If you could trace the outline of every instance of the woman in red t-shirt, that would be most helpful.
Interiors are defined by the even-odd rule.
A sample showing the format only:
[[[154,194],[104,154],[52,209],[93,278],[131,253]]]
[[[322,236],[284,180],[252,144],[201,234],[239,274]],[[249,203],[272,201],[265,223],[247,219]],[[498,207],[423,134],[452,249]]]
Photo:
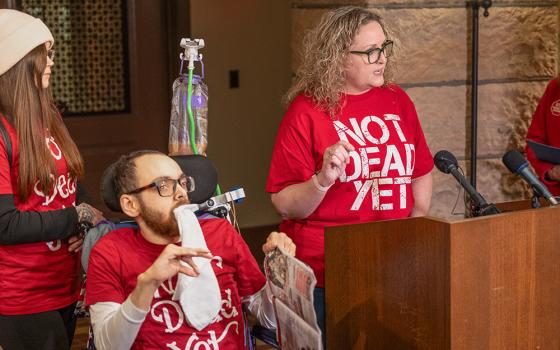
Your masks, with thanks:
[[[52,34],[42,21],[19,11],[0,9],[0,123],[6,134],[0,140],[0,349],[68,349],[75,329],[74,307],[80,293],[79,272],[79,250],[83,241],[77,234],[77,223],[85,221],[95,224],[102,219],[101,213],[86,203],[76,206],[76,180],[83,175],[83,161],[60,116],[54,106],[48,87],[54,55]]]
[[[555,147],[560,147],[560,134],[558,131],[560,128],[560,78],[556,77],[549,82],[543,95],[540,100],[529,127],[527,133],[526,139],[538,142],[539,143]],[[556,196],[560,195],[560,165],[538,159],[528,144],[526,147],[527,157],[540,179],[548,188],[552,194]]]
[[[324,227],[424,215],[428,212],[431,197],[433,161],[422,131],[413,103],[402,89],[389,81],[393,62],[393,39],[379,16],[365,9],[350,6],[336,9],[324,15],[319,24],[305,37],[302,59],[295,81],[286,96],[290,104],[280,126],[273,153],[266,190],[270,193],[273,204],[282,217],[281,229],[291,237],[298,248],[297,257],[313,267],[318,281],[315,296],[315,307],[320,327],[324,330]]]

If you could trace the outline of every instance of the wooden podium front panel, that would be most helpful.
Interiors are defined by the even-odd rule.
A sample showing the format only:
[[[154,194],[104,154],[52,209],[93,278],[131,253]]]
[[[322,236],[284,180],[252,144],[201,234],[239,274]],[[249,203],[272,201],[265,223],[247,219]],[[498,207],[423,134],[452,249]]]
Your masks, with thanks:
[[[531,330],[535,334],[533,343],[535,348],[546,349],[560,349],[560,207],[556,207],[544,210],[540,210],[541,214],[539,216],[535,215],[536,238],[535,247],[535,283],[533,297],[531,305],[531,311],[535,313],[535,319],[534,324],[530,324]]]
[[[529,210],[482,218],[466,220],[452,224],[451,233],[451,348],[464,350],[483,349],[560,349],[560,333],[558,329],[560,322],[560,238],[560,208],[545,208],[538,210]]]
[[[446,349],[461,350],[560,349],[560,206],[534,210],[525,210],[486,217],[449,222],[431,218],[419,218],[328,228],[325,234],[325,259],[327,346],[331,349]]]
[[[329,349],[427,349],[431,350],[448,349],[450,345],[449,322],[449,224],[424,218],[417,218],[329,228],[325,232],[326,302],[327,345]]]

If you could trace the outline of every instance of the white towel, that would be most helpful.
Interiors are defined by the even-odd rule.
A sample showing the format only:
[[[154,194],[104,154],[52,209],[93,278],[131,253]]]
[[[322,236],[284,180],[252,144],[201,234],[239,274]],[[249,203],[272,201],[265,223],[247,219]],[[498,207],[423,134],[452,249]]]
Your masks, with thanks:
[[[189,325],[200,331],[209,325],[217,316],[221,308],[221,294],[217,279],[211,265],[211,260],[206,258],[194,257],[193,260],[198,267],[200,273],[198,277],[193,277],[180,273],[178,277],[177,287],[173,296],[173,300],[179,300],[187,321]],[[174,214],[177,220],[181,237],[182,247],[197,248],[208,249],[199,223],[195,215],[187,205],[178,207],[174,210]],[[180,262],[185,265],[186,263]]]

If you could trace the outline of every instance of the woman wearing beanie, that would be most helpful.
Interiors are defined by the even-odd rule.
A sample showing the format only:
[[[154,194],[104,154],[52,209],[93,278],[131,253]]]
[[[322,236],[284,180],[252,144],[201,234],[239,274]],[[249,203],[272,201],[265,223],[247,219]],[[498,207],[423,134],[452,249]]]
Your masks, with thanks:
[[[75,325],[74,308],[80,292],[79,270],[79,250],[83,241],[76,235],[78,222],[87,221],[95,224],[102,219],[101,213],[84,202],[76,207],[76,180],[83,175],[83,162],[79,152],[54,105],[48,86],[54,55],[52,34],[42,21],[16,10],[0,9],[0,132],[0,186],[0,349],[68,349],[73,337]]]

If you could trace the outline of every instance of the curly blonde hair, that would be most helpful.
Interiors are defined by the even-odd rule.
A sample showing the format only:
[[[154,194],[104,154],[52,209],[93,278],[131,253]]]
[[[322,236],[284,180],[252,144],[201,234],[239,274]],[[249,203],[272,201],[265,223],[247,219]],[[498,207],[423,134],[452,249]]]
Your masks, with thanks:
[[[345,102],[340,99],[344,87],[346,78],[344,68],[351,44],[361,27],[371,22],[378,22],[387,38],[394,40],[379,15],[360,7],[352,6],[345,6],[326,13],[321,19],[317,26],[306,34],[303,42],[302,61],[296,73],[295,80],[284,97],[284,103],[289,104],[297,95],[302,94],[311,97],[319,109],[326,111],[333,117],[338,113]],[[394,64],[388,61],[385,71],[385,86],[391,81],[394,69]]]

